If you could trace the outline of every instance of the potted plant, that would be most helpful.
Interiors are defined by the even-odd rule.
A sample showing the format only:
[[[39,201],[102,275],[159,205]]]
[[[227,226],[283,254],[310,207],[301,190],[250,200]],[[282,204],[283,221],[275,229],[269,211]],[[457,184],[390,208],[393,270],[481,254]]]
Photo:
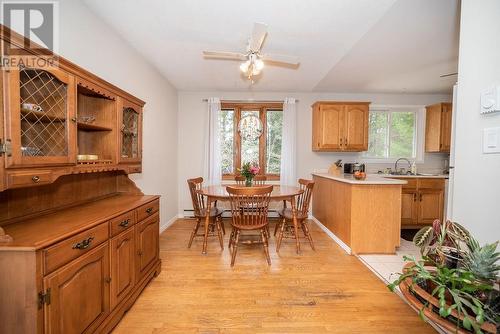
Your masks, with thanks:
[[[245,177],[245,186],[250,187],[252,186],[253,178],[259,173],[260,169],[256,163],[253,163],[247,162],[243,164],[241,169],[237,169],[239,170],[241,176]]]
[[[414,242],[420,249],[422,260],[418,261],[411,257],[403,257],[406,262],[403,271],[395,281],[388,285],[389,289],[393,291],[399,286],[402,293],[409,303],[420,310],[419,315],[425,320],[429,318],[447,330],[454,333],[496,333],[500,322],[498,280],[500,253],[496,252],[498,242],[481,246],[462,225],[450,221],[442,222],[436,220],[432,226],[422,228],[414,237]]]

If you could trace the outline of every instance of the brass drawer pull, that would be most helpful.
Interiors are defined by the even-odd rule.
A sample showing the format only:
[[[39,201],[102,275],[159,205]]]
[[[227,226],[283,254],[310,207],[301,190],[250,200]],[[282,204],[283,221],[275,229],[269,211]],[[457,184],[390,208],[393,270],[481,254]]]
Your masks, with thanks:
[[[87,249],[90,245],[91,243],[94,239],[94,237],[90,237],[78,243],[74,244],[72,248],[75,249],[81,249],[79,250]]]
[[[128,226],[130,222],[130,218],[128,219],[127,219],[123,221],[119,224],[119,226],[124,227],[128,227]]]
[[[419,201],[422,202],[422,195],[420,192]]]
[[[31,178],[34,183],[38,183],[40,181],[40,177],[36,175]]]
[[[150,207],[146,209],[146,213],[151,214],[153,210],[153,209],[154,208]]]

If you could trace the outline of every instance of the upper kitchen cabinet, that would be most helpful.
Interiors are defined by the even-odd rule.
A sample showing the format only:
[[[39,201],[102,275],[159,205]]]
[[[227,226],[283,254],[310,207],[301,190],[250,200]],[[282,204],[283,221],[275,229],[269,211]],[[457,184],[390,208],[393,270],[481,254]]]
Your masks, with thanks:
[[[120,133],[119,138],[119,163],[140,163],[142,158],[142,106],[138,105],[120,97],[118,100],[119,122]]]
[[[426,152],[450,152],[452,120],[452,103],[439,103],[432,105],[426,107],[426,126],[425,149]]]
[[[4,72],[4,85],[5,141],[7,145],[5,164],[7,168],[16,167],[45,166],[75,164],[76,160],[76,137],[75,98],[76,92],[75,77],[57,68],[38,68],[19,67]]]
[[[368,130],[369,102],[317,102],[312,106],[313,114],[312,147],[313,151],[330,151],[328,152],[341,151],[359,152],[368,150]]]

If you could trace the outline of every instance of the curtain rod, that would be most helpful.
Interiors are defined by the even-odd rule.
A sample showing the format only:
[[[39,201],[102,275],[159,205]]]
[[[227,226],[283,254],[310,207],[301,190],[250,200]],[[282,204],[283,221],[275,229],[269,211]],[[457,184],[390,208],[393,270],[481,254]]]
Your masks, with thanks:
[[[282,103],[285,101],[283,100],[252,100],[248,99],[250,100],[221,100],[221,102],[240,103]],[[201,100],[204,102],[208,102],[208,100],[209,99],[205,98]],[[299,102],[298,98],[297,100],[296,98],[295,102]]]

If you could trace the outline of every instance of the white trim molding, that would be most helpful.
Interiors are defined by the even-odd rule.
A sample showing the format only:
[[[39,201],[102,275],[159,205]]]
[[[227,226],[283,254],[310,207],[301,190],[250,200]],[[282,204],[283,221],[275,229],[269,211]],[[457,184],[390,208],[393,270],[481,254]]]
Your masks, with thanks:
[[[160,225],[160,234],[162,233],[172,225],[177,219],[182,218],[180,214],[173,216],[171,219],[164,223],[162,222]]]
[[[310,215],[310,219],[314,221],[323,231],[341,247],[347,254],[351,255],[352,253],[350,247],[345,244],[342,240],[333,233],[317,219],[314,216]]]

